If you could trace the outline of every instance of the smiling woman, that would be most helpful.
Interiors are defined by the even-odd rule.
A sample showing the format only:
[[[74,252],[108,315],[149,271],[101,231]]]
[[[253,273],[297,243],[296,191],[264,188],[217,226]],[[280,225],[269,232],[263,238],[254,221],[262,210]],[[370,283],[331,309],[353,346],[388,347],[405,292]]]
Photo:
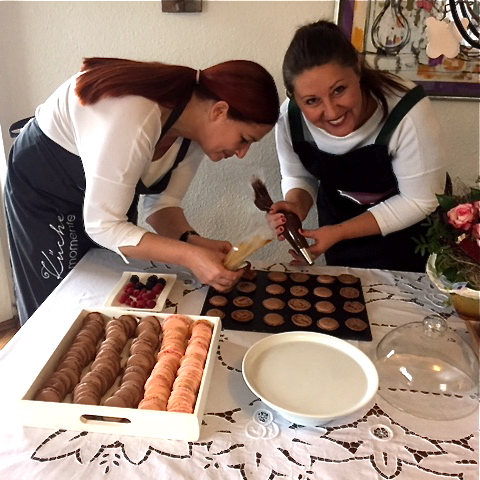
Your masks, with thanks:
[[[319,228],[302,232],[306,238],[313,239],[310,251],[314,258],[325,253],[326,264],[356,267],[425,272],[426,257],[416,253],[413,238],[423,232],[422,221],[438,206],[436,195],[442,193],[445,185],[445,151],[442,147],[441,134],[430,101],[420,87],[395,75],[372,68],[356,50],[338,26],[331,22],[321,20],[298,29],[286,52],[283,63],[283,76],[288,98],[281,108],[281,116],[276,128],[276,139],[285,201],[274,204],[271,213],[271,221],[281,236],[286,222],[282,210],[293,212],[304,220],[316,199]],[[293,253],[295,264],[303,260]]]

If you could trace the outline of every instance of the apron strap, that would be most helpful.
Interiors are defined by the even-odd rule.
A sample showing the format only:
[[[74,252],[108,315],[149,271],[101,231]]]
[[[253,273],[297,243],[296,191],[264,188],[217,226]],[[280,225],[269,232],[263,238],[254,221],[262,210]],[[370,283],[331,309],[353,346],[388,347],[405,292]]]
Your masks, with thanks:
[[[21,130],[33,117],[29,117],[15,122],[9,127],[9,134],[11,138],[15,138],[19,135]]]
[[[180,116],[183,112],[186,106],[186,104],[176,106],[172,111],[166,121],[164,126],[163,126],[161,134],[159,140],[162,139],[169,130]]]
[[[388,145],[391,136],[398,125],[407,113],[422,99],[426,97],[426,95],[421,85],[418,85],[412,89],[398,102],[389,115],[384,125],[376,139],[374,144],[381,145]]]
[[[291,136],[292,141],[292,145],[295,152],[295,145],[296,143],[304,141],[304,134],[302,122],[301,110],[293,99],[290,99],[288,106],[288,117]]]

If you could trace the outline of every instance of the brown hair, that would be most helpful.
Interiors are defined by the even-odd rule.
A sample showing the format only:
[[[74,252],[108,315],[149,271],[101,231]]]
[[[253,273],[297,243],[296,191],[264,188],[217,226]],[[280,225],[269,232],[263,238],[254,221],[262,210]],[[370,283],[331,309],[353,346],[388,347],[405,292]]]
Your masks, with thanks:
[[[336,63],[344,67],[350,67],[359,75],[362,88],[366,92],[371,93],[380,100],[385,117],[388,113],[388,107],[385,92],[404,92],[410,89],[401,82],[400,77],[390,73],[374,69],[370,67],[363,56],[359,54],[343,31],[335,24],[328,21],[321,20],[316,22],[302,26],[296,32],[285,54],[282,69],[284,83],[289,97],[293,97],[295,78],[306,70],[330,63]]]
[[[271,75],[261,66],[255,62],[244,60],[227,61],[200,71],[185,66],[173,65],[157,62],[144,62],[114,58],[88,58],[83,61],[82,73],[77,80],[75,92],[83,105],[92,104],[106,97],[118,97],[128,95],[138,95],[149,99],[169,108],[187,104],[194,91],[200,97],[217,101],[222,100],[229,104],[229,114],[231,118],[241,121],[272,125],[279,119],[279,99],[275,83]]]

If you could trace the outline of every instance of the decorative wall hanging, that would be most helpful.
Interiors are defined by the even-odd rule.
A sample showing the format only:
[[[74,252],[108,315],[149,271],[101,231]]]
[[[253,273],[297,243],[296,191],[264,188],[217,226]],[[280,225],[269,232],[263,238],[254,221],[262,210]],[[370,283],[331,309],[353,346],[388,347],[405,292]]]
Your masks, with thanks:
[[[393,72],[422,85],[428,95],[447,99],[480,100],[480,49],[474,47],[464,40],[454,25],[451,13],[452,4],[460,3],[446,0],[370,0],[337,0],[337,23],[347,34],[358,51],[364,54],[371,65],[379,69]],[[469,25],[476,31],[478,25],[480,2],[475,0],[464,2],[475,15],[469,18]],[[443,33],[441,46],[435,41],[439,24],[449,34],[447,43]],[[426,21],[430,18],[437,20],[432,30],[432,20]],[[462,25],[468,24],[463,18]],[[426,24],[430,24],[429,31]]]

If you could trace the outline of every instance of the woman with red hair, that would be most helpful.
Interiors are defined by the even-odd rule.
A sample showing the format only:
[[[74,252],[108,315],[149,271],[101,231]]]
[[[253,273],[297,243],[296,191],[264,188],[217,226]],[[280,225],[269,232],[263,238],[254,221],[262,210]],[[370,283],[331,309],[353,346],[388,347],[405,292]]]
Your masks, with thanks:
[[[201,71],[183,66],[109,58],[91,58],[85,60],[81,71],[63,84],[36,110],[35,115],[21,131],[11,150],[5,190],[5,197],[13,271],[20,321],[22,325],[57,285],[91,247],[100,246],[110,249],[122,256],[176,264],[189,268],[200,281],[222,291],[231,287],[242,273],[224,269],[223,259],[231,247],[229,242],[205,238],[196,233],[184,215],[181,202],[204,155],[216,162],[235,155],[243,159],[252,143],[260,140],[272,129],[278,119],[279,101],[274,80],[264,68],[254,62],[241,60],[227,61]],[[144,212],[151,231],[136,225],[139,195],[144,195]]]

